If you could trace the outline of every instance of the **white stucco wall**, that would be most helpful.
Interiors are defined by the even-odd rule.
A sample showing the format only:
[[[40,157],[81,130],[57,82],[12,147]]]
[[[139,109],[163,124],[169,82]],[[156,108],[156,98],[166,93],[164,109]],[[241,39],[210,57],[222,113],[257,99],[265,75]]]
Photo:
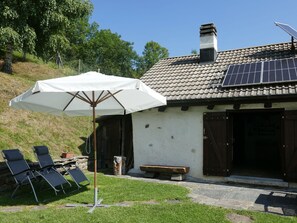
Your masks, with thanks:
[[[195,107],[189,107],[189,110],[185,111],[181,111],[180,107],[172,108],[167,108],[164,112],[160,112],[156,109],[153,109],[132,114],[133,132],[134,160],[134,168],[130,172],[141,173],[139,166],[145,164],[172,165],[190,166],[190,171],[189,176],[195,178],[203,179],[207,178],[203,174],[203,112],[211,112],[226,111],[226,109],[232,110],[234,106],[230,105],[231,106],[215,106],[213,110],[208,110],[205,106]],[[273,108],[286,108],[286,110],[297,110],[297,103],[279,103],[277,104],[273,104]],[[263,104],[251,104],[249,105],[241,105],[240,109],[263,109]]]

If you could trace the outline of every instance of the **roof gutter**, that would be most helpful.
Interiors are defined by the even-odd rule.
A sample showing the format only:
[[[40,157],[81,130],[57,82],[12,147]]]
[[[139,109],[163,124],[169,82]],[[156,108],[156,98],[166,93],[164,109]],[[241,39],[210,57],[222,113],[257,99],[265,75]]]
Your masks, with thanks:
[[[295,94],[286,94],[288,95],[263,96],[251,97],[229,98],[222,98],[204,99],[200,99],[178,100],[167,100],[167,107],[171,107],[190,106],[201,106],[216,105],[220,105],[241,104],[247,104],[264,103],[269,102],[273,103],[288,102],[297,102],[297,95]]]

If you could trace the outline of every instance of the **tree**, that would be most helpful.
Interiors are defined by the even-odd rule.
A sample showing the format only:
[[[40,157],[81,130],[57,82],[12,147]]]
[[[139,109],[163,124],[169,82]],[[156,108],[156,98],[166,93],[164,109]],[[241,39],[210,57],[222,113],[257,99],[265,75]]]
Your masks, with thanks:
[[[194,48],[191,52],[191,54],[196,55],[198,55],[198,51],[195,49]]]
[[[71,35],[67,35],[69,30],[69,27],[73,27],[75,23],[81,20],[82,18],[89,17],[92,11],[93,6],[89,1],[85,0],[48,0],[46,1],[38,1],[35,4],[35,21],[31,19],[31,25],[35,28],[37,36],[36,49],[37,55],[47,61],[54,55],[58,53],[63,53],[70,48],[70,41]]]
[[[27,6],[29,2],[25,0],[21,1],[13,0],[2,0],[0,3],[0,15],[1,19],[0,30],[0,44],[1,48],[5,50],[5,58],[4,62],[3,71],[10,74],[12,73],[12,66],[11,68],[12,60],[12,54],[14,49],[20,49],[24,48],[29,52],[34,52],[34,43],[36,36],[33,29],[26,24],[30,13],[32,12],[30,7]]]
[[[69,46],[69,41],[66,35],[66,31],[69,26],[80,18],[91,14],[92,6],[88,0],[49,0],[45,1],[23,0],[1,0],[0,5],[0,14],[1,18],[0,31],[0,44],[1,48],[5,48],[5,59],[3,71],[7,73],[12,73],[12,69],[11,67],[13,50],[22,50],[24,54],[29,53],[33,53],[47,61],[54,53],[64,52]]]
[[[135,67],[135,60],[137,59],[137,55],[133,48],[133,43],[128,42],[121,39],[121,36],[116,33],[112,33],[108,28],[107,30],[98,30],[89,37],[91,37],[86,43],[83,48],[80,49],[80,56],[83,60],[83,61],[89,65],[89,69],[97,70],[99,68],[102,73],[116,75],[121,76],[132,77],[134,72],[133,68]]]
[[[91,24],[89,24],[89,16],[84,16],[86,17],[81,18],[74,23],[73,23],[68,27],[66,36],[67,35],[70,45],[70,49],[65,52],[65,55],[68,60],[82,59],[80,55],[83,50],[87,47],[88,41],[95,37],[95,36],[98,31],[99,26],[95,21]]]
[[[147,71],[156,63],[161,59],[169,56],[169,54],[168,50],[156,42],[152,41],[148,42],[147,42],[144,48],[144,50],[142,54],[142,57],[139,58],[138,65],[138,71],[139,75],[141,75],[145,73]]]

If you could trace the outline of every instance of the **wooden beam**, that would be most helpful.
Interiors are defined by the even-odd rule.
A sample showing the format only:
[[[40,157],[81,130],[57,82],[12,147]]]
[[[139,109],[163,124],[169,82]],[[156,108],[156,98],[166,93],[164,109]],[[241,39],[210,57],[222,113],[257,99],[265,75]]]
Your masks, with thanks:
[[[210,104],[219,105],[233,105],[234,103],[247,104],[255,104],[259,103],[263,104],[265,101],[269,101],[273,103],[288,102],[297,102],[297,98],[295,93],[290,95],[279,95],[259,96],[255,97],[249,96],[251,97],[245,97],[241,98],[241,97],[219,98],[201,99],[178,100],[168,100],[167,102],[167,106],[170,107],[180,107],[184,105],[191,106],[206,106]]]
[[[187,111],[189,108],[189,106],[182,106],[181,109],[181,111]]]
[[[235,110],[239,110],[241,105],[242,104],[237,104],[237,103],[233,105],[233,109]]]
[[[164,112],[166,110],[167,106],[162,106],[158,108],[158,112]]]
[[[214,104],[210,104],[208,105],[207,106],[208,111],[209,110],[213,110],[215,105]]]
[[[272,102],[268,101],[270,102],[265,102],[264,104],[264,108],[272,108]]]

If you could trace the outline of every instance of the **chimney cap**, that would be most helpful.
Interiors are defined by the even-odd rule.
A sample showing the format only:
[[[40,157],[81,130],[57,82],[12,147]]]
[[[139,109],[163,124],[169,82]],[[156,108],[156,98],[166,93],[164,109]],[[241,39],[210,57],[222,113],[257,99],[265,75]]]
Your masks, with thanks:
[[[209,24],[204,24],[200,26],[200,56],[199,63],[212,63],[216,61],[217,55],[217,32],[214,23],[207,23]]]
[[[206,24],[202,24],[201,27],[204,27],[211,26],[215,27],[214,23],[208,23]]]
[[[200,26],[200,34],[204,34],[215,33],[216,35],[217,31],[216,28],[214,24],[215,23],[207,23],[209,24],[204,24]]]

